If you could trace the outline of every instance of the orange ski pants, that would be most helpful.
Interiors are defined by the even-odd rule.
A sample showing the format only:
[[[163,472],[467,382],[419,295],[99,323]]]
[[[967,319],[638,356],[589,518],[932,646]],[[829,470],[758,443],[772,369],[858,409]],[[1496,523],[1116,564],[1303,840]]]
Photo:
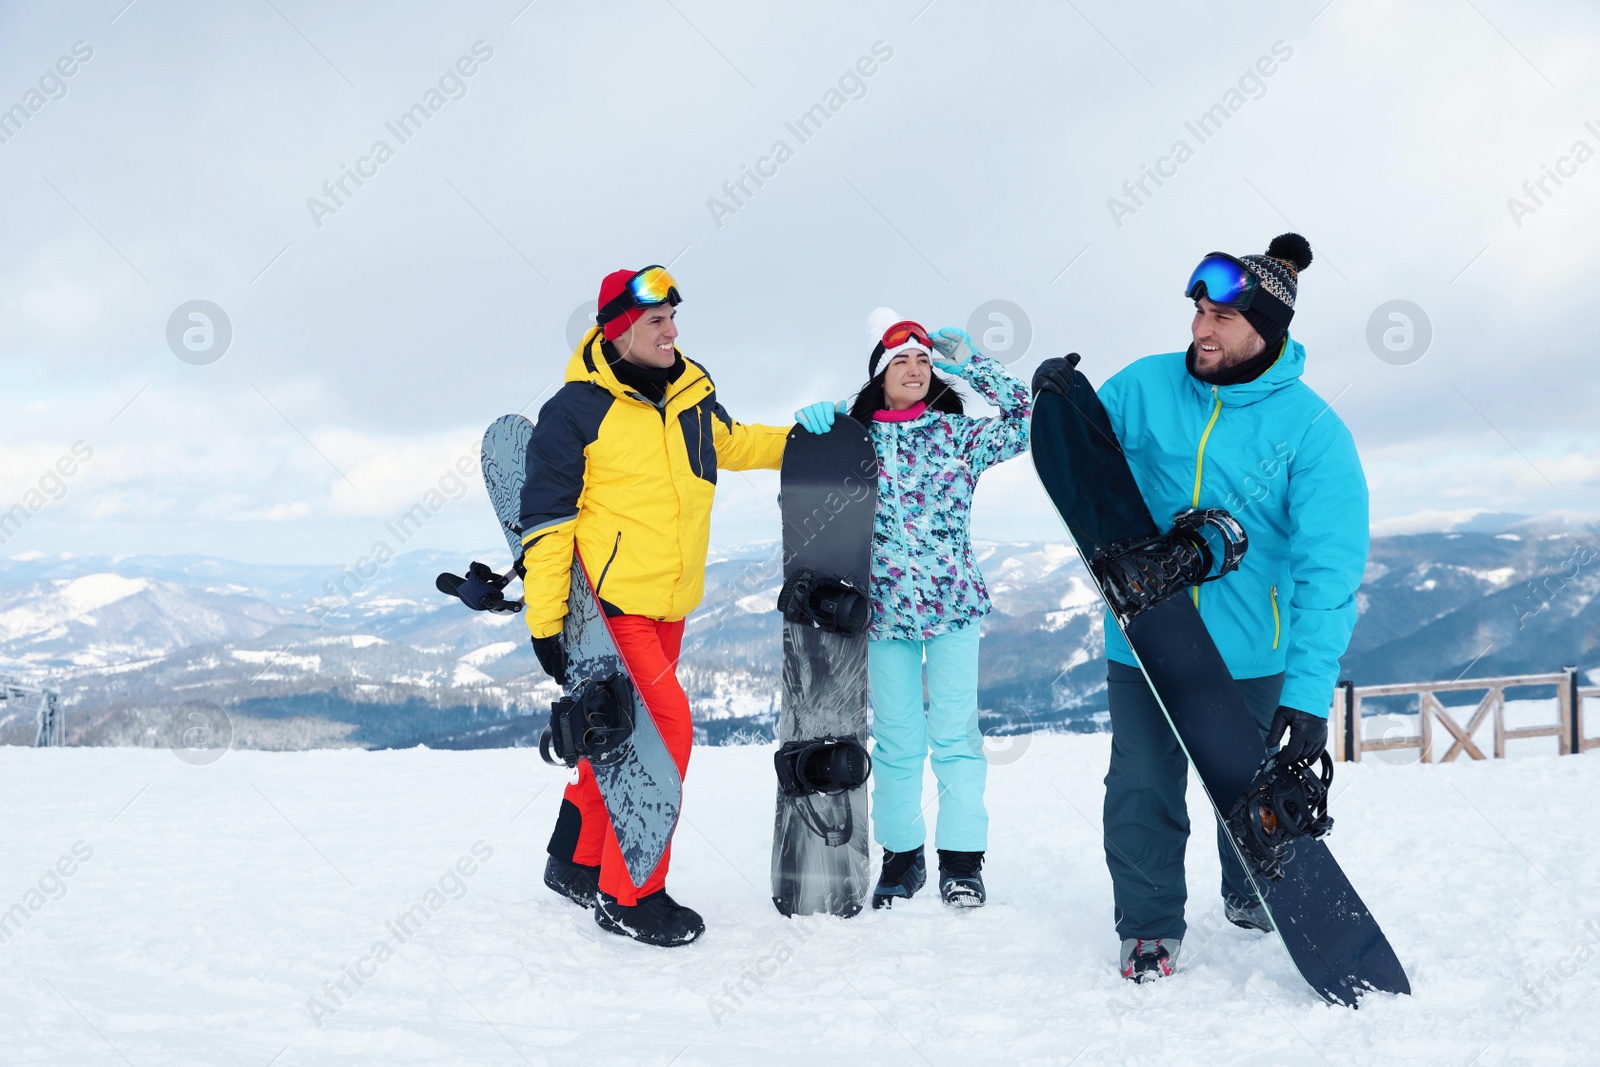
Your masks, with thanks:
[[[639,616],[622,615],[606,619],[614,640],[635,685],[681,775],[686,774],[693,737],[691,714],[687,697],[676,676],[685,621],[663,622]],[[664,888],[671,855],[670,843],[658,864],[642,886],[633,885],[614,830],[589,763],[585,760],[579,762],[579,781],[568,785],[549,850],[552,855],[586,866],[600,865],[599,888],[623,905],[632,907],[638,899]]]

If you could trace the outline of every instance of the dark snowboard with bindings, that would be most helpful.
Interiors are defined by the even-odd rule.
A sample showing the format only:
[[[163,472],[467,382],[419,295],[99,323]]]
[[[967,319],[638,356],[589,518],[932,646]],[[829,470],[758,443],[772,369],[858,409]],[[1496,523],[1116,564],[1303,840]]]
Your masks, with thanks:
[[[1183,513],[1165,534],[1150,515],[1100,400],[1072,355],[1070,372],[1037,393],[1031,424],[1031,450],[1038,475],[1132,649],[1155,696],[1225,826],[1285,948],[1304,979],[1327,1001],[1351,1007],[1368,990],[1410,994],[1408,977],[1379,926],[1320,837],[1332,826],[1325,809],[1332,764],[1324,752],[1320,774],[1305,764],[1280,766],[1268,754],[1262,736],[1187,591],[1234,570],[1247,547],[1246,533],[1228,513],[1216,509]]]
[[[552,705],[550,725],[539,742],[541,754],[547,763],[575,767],[581,759],[589,762],[616,834],[632,882],[641,886],[661,860],[675,828],[681,803],[681,776],[621,658],[581,556],[575,550],[562,637],[568,662],[564,696]],[[477,610],[508,612],[520,610],[521,602],[505,599],[503,591],[522,556],[521,505],[534,423],[515,413],[498,418],[484,433],[481,459],[483,478],[514,562],[513,571],[503,576],[475,561],[464,576],[440,574],[437,588]]]
[[[789,434],[780,471],[784,581],[777,604],[783,616],[782,703],[775,760],[779,786],[772,857],[772,892],[775,905],[783,915],[831,914],[850,917],[860,911],[871,886],[867,789],[870,761],[867,751],[867,636],[872,537],[877,495],[877,458],[867,431],[853,419],[840,414],[829,433],[817,435],[796,426]]]

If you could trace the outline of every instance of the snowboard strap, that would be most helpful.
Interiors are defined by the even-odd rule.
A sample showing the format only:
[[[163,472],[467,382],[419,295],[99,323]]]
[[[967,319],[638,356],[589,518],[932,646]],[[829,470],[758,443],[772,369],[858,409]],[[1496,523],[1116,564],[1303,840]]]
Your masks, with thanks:
[[[774,757],[781,794],[796,801],[795,807],[805,825],[824,840],[829,847],[839,847],[849,842],[853,835],[853,808],[848,799],[843,805],[844,815],[842,825],[827,824],[816,808],[814,798],[817,794],[838,796],[863,785],[871,773],[871,759],[864,746],[854,737],[830,737],[791,741],[782,745]]]
[[[1223,509],[1192,509],[1179,514],[1168,532],[1152,538],[1114,543],[1092,561],[1091,568],[1113,610],[1124,623],[1164,599],[1189,587],[1214,581],[1237,569],[1249,545],[1243,526]],[[1220,559],[1206,533],[1210,530],[1220,541]]]
[[[1298,837],[1322,837],[1332,828],[1333,820],[1327,813],[1328,792],[1333,772],[1332,758],[1325,750],[1321,755],[1320,775],[1313,772],[1309,761],[1279,765],[1275,754],[1267,757],[1250,786],[1229,812],[1227,819],[1228,826],[1245,857],[1262,877],[1274,882],[1282,878],[1284,863],[1291,857],[1293,840]]]
[[[829,632],[853,636],[865,631],[870,614],[870,601],[858,587],[847,579],[825,576],[808,569],[797,569],[784,583],[778,598],[778,609],[787,621],[815,626]]]
[[[481,562],[472,561],[464,577],[447,572],[439,574],[436,579],[436,588],[445,594],[459,599],[472,610],[508,614],[520,612],[524,606],[521,600],[507,600],[502,593],[510,581],[510,574],[502,576]]]
[[[588,679],[577,684],[570,693],[551,704],[550,723],[540,738],[540,757],[548,764],[575,767],[580,759],[588,759],[593,764],[604,766],[620,762],[629,750],[626,745],[635,727],[634,695],[631,684],[625,675],[619,672],[602,679]]]

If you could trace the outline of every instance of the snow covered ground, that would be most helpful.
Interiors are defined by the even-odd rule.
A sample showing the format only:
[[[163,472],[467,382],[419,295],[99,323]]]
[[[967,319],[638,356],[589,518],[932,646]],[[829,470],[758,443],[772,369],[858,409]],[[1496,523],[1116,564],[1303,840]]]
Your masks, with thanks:
[[[1371,997],[1358,1012],[1324,1006],[1301,982],[1274,939],[1224,926],[1216,897],[1217,861],[1206,831],[1189,851],[1191,932],[1176,979],[1136,988],[1115,975],[1110,891],[1098,831],[1107,736],[1017,738],[991,769],[991,906],[969,915],[948,912],[931,893],[891,913],[786,922],[767,899],[773,787],[769,747],[701,749],[694,756],[670,889],[707,918],[704,941],[685,950],[653,950],[609,935],[540,885],[544,847],[563,779],[528,751],[229,753],[210,765],[188,765],[164,750],[0,749],[0,1063],[72,1065],[747,1064],[1185,1063],[1478,1064],[1588,1061],[1600,1043],[1600,858],[1589,817],[1600,808],[1600,754],[1439,766],[1374,762],[1338,768],[1332,846],[1384,925],[1413,980],[1414,998]]]

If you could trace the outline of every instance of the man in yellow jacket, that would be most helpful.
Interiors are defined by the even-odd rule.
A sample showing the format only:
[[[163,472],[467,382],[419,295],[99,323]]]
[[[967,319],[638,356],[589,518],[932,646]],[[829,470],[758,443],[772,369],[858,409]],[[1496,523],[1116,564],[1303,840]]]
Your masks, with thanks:
[[[565,684],[565,656],[561,640],[573,551],[577,550],[589,570],[615,642],[681,774],[686,770],[693,734],[688,700],[675,675],[686,617],[702,600],[711,511],[718,469],[777,469],[789,428],[737,423],[719,403],[710,375],[676,350],[677,285],[663,267],[608,274],[600,287],[597,321],[569,360],[563,387],[542,409],[532,437],[522,506],[526,615],[539,661],[557,682]],[[694,941],[705,929],[698,913],[675,902],[664,892],[671,847],[643,886],[632,884],[592,772],[584,761],[577,782],[568,786],[549,848],[545,884],[594,911],[599,926],[652,944],[675,945]]]

